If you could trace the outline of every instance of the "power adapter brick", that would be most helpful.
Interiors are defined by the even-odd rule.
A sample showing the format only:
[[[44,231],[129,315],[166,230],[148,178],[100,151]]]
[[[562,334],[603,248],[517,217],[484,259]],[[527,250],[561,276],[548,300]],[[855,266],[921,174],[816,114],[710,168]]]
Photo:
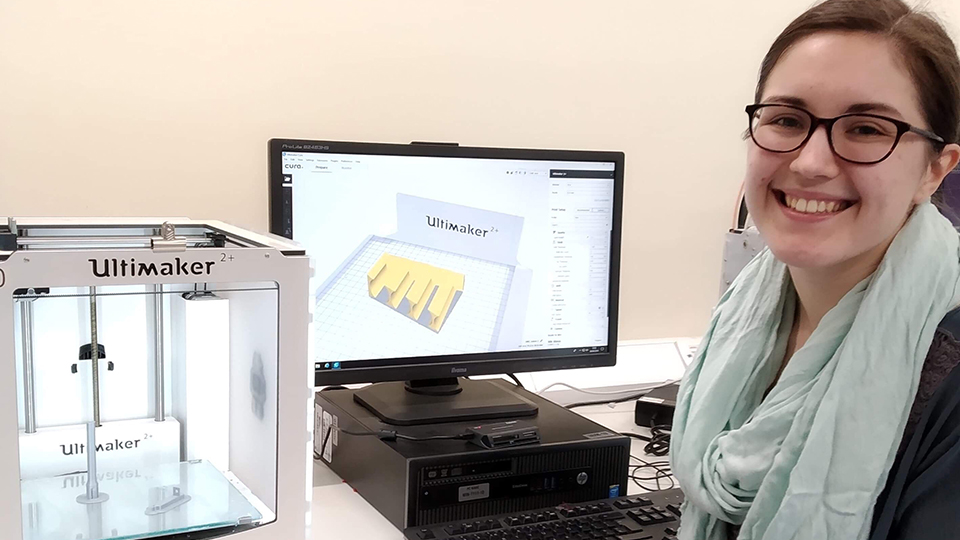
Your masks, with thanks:
[[[654,426],[662,426],[671,427],[679,388],[679,383],[675,383],[654,389],[636,401],[635,408],[635,422],[637,426],[648,428]]]

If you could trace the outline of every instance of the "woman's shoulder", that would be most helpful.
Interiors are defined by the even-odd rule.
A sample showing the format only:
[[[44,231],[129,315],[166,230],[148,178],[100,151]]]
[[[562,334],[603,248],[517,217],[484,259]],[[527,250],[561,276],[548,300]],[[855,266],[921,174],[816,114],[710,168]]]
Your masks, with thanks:
[[[960,307],[948,313],[940,323],[935,334],[922,369],[916,396],[909,415],[900,451],[904,449],[906,442],[913,433],[927,405],[952,372],[960,363]]]
[[[945,370],[947,375],[960,361],[960,307],[948,313],[939,324],[928,354],[923,371],[928,371],[928,367],[936,368],[932,371],[941,371]]]
[[[960,528],[960,513],[955,512],[960,500],[960,493],[952,487],[960,482],[960,403],[960,348],[960,309],[949,312],[939,325],[922,370],[918,392],[909,417],[904,435],[885,488],[878,499],[873,521],[874,529],[871,539],[920,538],[919,531],[954,531]],[[934,533],[924,536],[930,538],[951,537]],[[937,474],[928,474],[935,469]]]
[[[948,313],[941,322],[937,330],[937,334],[946,334],[955,345],[960,339],[960,307],[957,307]]]
[[[960,309],[954,309],[945,316],[938,327],[923,367],[920,381],[922,393],[927,393],[930,398],[960,362]]]

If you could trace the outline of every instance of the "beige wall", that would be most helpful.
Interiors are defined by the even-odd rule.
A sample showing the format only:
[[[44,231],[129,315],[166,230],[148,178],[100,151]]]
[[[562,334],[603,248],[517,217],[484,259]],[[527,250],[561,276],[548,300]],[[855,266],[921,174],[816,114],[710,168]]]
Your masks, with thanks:
[[[0,215],[172,215],[220,219],[259,229],[267,229],[266,141],[273,136],[395,142],[434,140],[473,145],[624,150],[627,155],[621,329],[623,338],[699,335],[717,296],[722,235],[729,224],[744,165],[744,105],[750,102],[760,58],[781,28],[809,4],[808,0],[667,1],[455,0],[370,1],[118,0],[83,1],[1,0],[0,5]],[[960,36],[960,1],[937,0],[929,2]]]

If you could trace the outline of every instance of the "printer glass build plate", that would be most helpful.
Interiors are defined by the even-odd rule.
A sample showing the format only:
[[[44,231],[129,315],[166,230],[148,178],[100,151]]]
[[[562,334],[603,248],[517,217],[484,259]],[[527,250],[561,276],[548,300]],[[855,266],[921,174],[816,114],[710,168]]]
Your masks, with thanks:
[[[192,461],[129,470],[100,472],[100,492],[109,495],[109,500],[99,504],[80,504],[76,498],[86,492],[86,473],[21,481],[23,540],[99,540],[103,539],[122,540],[157,538],[168,535],[258,523],[264,517],[225,476],[207,461]],[[165,500],[170,501],[174,487],[179,488],[181,496],[188,496],[189,500],[162,513],[147,516],[147,510]]]

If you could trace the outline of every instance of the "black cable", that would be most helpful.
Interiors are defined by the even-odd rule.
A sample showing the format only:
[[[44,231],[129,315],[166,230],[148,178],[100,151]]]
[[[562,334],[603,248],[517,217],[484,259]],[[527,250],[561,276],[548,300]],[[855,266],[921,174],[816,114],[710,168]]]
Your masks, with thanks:
[[[651,428],[652,439],[645,447],[645,453],[659,457],[667,456],[669,454],[671,437],[671,425],[653,425]]]
[[[649,455],[663,457],[669,454],[671,434],[671,425],[651,425],[651,438],[640,434],[629,432],[623,432],[619,434],[647,442],[644,448],[644,452]]]
[[[637,476],[637,471],[648,467],[646,466],[634,466],[628,477],[640,488],[650,492],[661,491],[675,488],[677,484],[673,478],[672,473],[658,469],[653,469],[657,471],[654,476]],[[641,482],[652,482],[656,481],[656,488],[646,485]],[[670,484],[662,483],[665,479]]]
[[[584,402],[577,402],[563,406],[568,409],[596,405],[616,404],[639,399],[645,396],[654,390],[660,389],[673,384],[678,384],[675,382],[670,382],[651,388],[645,389],[643,392],[619,398]]]
[[[642,465],[633,467],[628,476],[640,488],[651,491],[660,491],[674,488],[676,484],[668,460],[648,462],[631,454],[632,459],[639,461]],[[635,433],[625,432],[620,434],[647,442],[644,448],[644,453],[660,457],[667,456],[669,452],[671,425],[651,425],[651,437]],[[653,476],[638,476],[637,471],[649,468],[656,472]],[[657,488],[653,489],[640,483],[642,481],[655,481]],[[669,486],[665,487],[660,482],[664,479],[669,480]]]
[[[670,432],[671,427],[667,425],[655,425],[650,427],[652,436],[651,437],[629,432],[624,432],[620,434],[641,440],[647,443],[644,447],[644,452],[649,455],[663,457],[669,455],[671,433]]]
[[[456,435],[445,435],[422,437],[414,437],[387,430],[388,431],[382,430],[378,434],[382,440],[391,440],[398,439],[416,442],[440,440],[469,440],[473,439],[475,435],[471,432],[467,432]]]
[[[386,441],[404,440],[414,442],[420,442],[442,440],[471,440],[476,436],[471,432],[466,432],[454,435],[442,435],[423,437],[417,437],[399,433],[393,430],[382,429],[377,431],[357,432],[347,430],[337,427],[331,425],[327,430],[326,434],[320,447],[321,451],[319,454],[314,450],[314,459],[321,459],[327,447],[333,429],[337,429],[342,434],[353,436],[376,436],[380,439]]]
[[[331,425],[323,439],[321,446],[321,451],[319,455],[315,449],[314,451],[314,459],[318,460],[322,459],[322,455],[325,451],[333,426]],[[347,390],[347,388],[343,386],[337,385],[323,387],[319,392],[323,392],[333,390]]]
[[[632,465],[628,476],[639,488],[649,491],[660,491],[675,488],[676,484],[671,471],[669,461],[664,460],[649,462],[638,457],[631,455],[630,457],[640,462],[643,465]],[[637,476],[637,471],[648,468],[657,471],[653,477]],[[639,482],[656,481],[657,485],[656,489],[644,485]],[[664,487],[661,483],[661,479],[666,479],[670,481],[670,486]]]
[[[320,454],[314,449],[314,460],[320,460],[325,452],[333,429],[337,429],[342,434],[354,436],[376,436],[382,440],[387,441],[403,440],[407,441],[416,442],[442,440],[471,440],[476,436],[470,431],[454,435],[443,435],[423,437],[416,437],[398,433],[394,430],[383,429],[376,431],[354,432],[331,425],[326,432],[320,447]],[[329,386],[320,390],[320,392],[331,390],[347,390],[347,388],[342,386]]]
[[[647,442],[649,442],[652,440],[651,437],[648,437],[643,435],[630,432],[623,432],[619,434],[626,436]]]
[[[581,402],[577,402],[563,406],[569,409],[588,406],[599,405],[616,404],[639,399],[647,395],[651,391],[646,389],[643,393],[635,394],[619,398],[594,401]]]
[[[507,373],[506,375],[514,381],[516,385],[522,389],[525,389],[524,385],[520,382],[520,380],[512,373]]]
[[[320,447],[322,451],[318,454],[314,449],[314,459],[318,460],[322,459],[322,455],[324,454],[332,432],[335,426],[331,425],[329,426]],[[373,435],[375,433],[371,432],[367,434]]]

